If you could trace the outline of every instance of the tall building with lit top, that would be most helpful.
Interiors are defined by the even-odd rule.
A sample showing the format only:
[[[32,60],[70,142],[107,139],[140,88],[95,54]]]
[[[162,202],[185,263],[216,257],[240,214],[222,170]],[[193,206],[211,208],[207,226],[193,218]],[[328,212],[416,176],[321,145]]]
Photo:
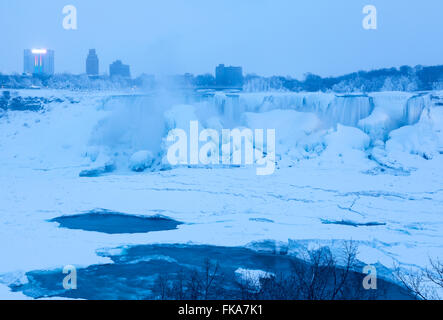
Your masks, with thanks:
[[[24,73],[33,74],[39,74],[54,75],[54,51],[45,49],[26,49],[24,52]]]

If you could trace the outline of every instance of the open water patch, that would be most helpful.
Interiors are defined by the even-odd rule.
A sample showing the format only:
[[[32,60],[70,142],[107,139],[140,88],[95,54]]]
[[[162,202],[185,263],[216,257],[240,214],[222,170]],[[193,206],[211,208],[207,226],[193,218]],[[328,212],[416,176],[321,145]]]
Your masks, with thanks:
[[[164,216],[160,216],[158,215],[149,217],[127,214],[105,210],[97,210],[86,213],[66,216],[62,216],[55,218],[49,221],[59,223],[61,228],[75,229],[79,230],[100,232],[110,234],[128,234],[154,232],[158,231],[173,230],[183,223]]]

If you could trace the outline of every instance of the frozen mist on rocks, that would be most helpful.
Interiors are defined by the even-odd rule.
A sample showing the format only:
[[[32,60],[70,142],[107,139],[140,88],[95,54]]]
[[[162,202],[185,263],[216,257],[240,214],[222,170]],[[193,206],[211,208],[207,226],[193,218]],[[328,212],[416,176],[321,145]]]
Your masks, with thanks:
[[[292,252],[301,245],[327,245],[333,248],[338,241],[351,239],[359,243],[359,261],[389,268],[396,262],[404,266],[426,267],[429,257],[441,257],[443,252],[443,92],[437,91],[418,93],[390,92],[359,94],[263,92],[259,93],[216,92],[198,92],[134,94],[114,92],[77,92],[49,90],[33,91],[19,90],[15,94],[24,97],[42,96],[48,101],[42,110],[5,110],[0,115],[0,176],[2,188],[0,195],[0,240],[1,245],[0,287],[27,282],[25,272],[61,268],[65,265],[87,266],[111,262],[102,252],[112,252],[131,245],[189,243],[228,246],[244,246],[257,249]],[[170,166],[164,157],[169,145],[165,138],[171,129],[189,130],[189,122],[197,119],[201,127],[220,131],[224,128],[276,129],[276,171],[270,176],[258,177],[252,167],[217,165]],[[148,217],[161,215],[184,223],[176,229],[145,233],[113,234],[59,228],[51,219],[88,212],[97,208]],[[233,145],[231,155],[242,147]],[[8,290],[1,289],[2,295],[8,295]]]

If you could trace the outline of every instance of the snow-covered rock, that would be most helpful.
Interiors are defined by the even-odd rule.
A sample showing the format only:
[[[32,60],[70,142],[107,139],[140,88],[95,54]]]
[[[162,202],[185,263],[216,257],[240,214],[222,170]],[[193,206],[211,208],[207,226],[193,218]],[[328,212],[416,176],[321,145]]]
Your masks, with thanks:
[[[274,277],[275,275],[271,273],[263,271],[264,270],[255,270],[239,268],[235,272],[237,279],[238,282],[244,285],[246,285],[251,289],[255,290],[259,290],[261,286],[260,280],[265,279],[266,279]]]
[[[153,154],[150,151],[144,150],[136,152],[132,155],[129,161],[129,166],[132,171],[139,172],[143,171],[151,167],[152,163],[153,165],[154,158]]]

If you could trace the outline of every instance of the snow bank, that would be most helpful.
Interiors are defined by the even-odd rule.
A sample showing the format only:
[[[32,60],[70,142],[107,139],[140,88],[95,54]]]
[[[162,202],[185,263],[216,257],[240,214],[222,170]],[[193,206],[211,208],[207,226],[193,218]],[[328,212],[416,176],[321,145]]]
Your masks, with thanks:
[[[386,144],[386,150],[391,153],[398,153],[396,152],[418,155],[426,159],[431,159],[443,151],[443,108],[441,107],[427,109],[422,113],[419,121],[414,125],[405,126],[391,132],[389,136],[390,138]]]

